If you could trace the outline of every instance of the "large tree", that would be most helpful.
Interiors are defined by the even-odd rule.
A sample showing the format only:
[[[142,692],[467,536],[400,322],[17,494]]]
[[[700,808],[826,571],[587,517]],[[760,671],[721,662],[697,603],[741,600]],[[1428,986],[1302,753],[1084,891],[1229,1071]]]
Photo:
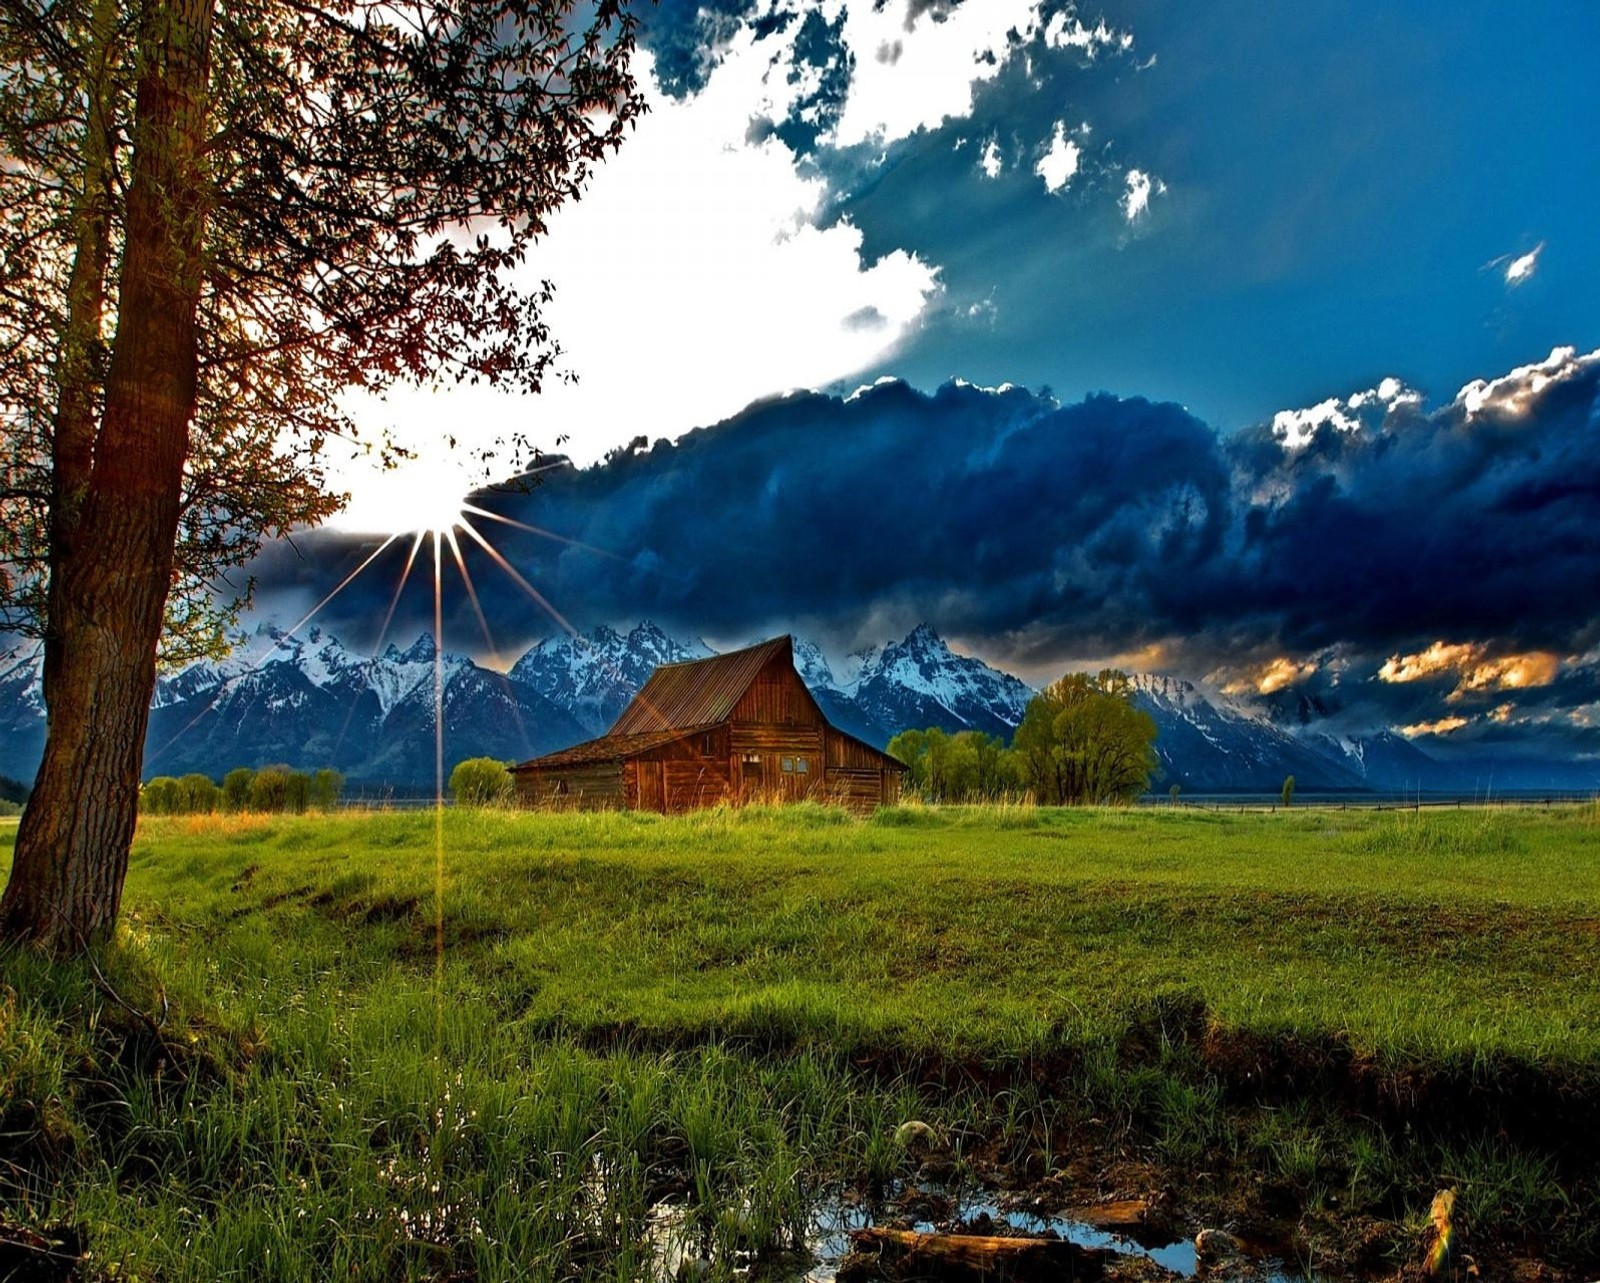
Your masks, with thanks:
[[[1146,789],[1157,760],[1152,746],[1158,731],[1152,718],[1133,704],[1133,686],[1124,673],[1105,669],[1097,675],[1073,672],[1046,687],[1029,702],[1013,741],[1037,800],[1044,805],[1115,804],[1130,802]]]
[[[341,390],[444,377],[538,390],[557,351],[541,315],[549,284],[521,285],[528,251],[556,206],[573,199],[643,106],[627,69],[635,30],[621,0],[387,0],[9,0],[0,12],[0,408],[5,434],[0,599],[8,623],[43,637],[48,739],[0,908],[0,936],[70,953],[108,932],[117,918],[135,815],[142,747],[164,618],[181,647],[212,644],[230,599],[200,592],[248,554],[261,534],[327,513],[316,458],[329,436],[355,433],[338,408]]]

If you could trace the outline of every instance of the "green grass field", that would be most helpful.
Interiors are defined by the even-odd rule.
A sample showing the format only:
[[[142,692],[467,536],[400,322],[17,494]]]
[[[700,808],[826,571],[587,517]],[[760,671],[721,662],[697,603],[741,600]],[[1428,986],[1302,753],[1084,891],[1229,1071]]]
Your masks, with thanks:
[[[1112,1192],[1130,1155],[1198,1216],[1249,1215],[1239,1191],[1252,1189],[1316,1261],[1338,1264],[1339,1224],[1382,1222],[1391,1266],[1438,1186],[1458,1184],[1480,1240],[1578,1270],[1600,1258],[1593,1147],[1572,1132],[1600,1114],[1600,808],[1539,810],[1206,812],[899,808],[862,821],[822,808],[713,812],[691,817],[446,812],[288,818],[226,817],[145,821],[134,848],[122,938],[96,974],[13,954],[0,961],[0,1208],[12,1224],[83,1226],[99,1266],[125,1278],[633,1278],[654,1268],[645,1224],[664,1187],[684,1192],[715,1270],[797,1243],[819,1190],[878,1187],[911,1169],[892,1132],[913,1116],[945,1129],[968,1176],[1058,1177],[1080,1197]]]

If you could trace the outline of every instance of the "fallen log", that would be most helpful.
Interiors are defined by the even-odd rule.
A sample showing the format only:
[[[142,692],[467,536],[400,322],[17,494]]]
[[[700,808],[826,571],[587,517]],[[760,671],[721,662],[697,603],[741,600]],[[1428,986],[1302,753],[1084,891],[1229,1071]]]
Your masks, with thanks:
[[[1084,1247],[1063,1239],[927,1233],[874,1227],[849,1232],[853,1250],[838,1266],[838,1283],[863,1283],[867,1280],[926,1280],[965,1283],[972,1280],[1097,1280],[1104,1275],[1107,1263],[1116,1258],[1116,1253]]]
[[[1150,1219],[1151,1205],[1147,1199],[1116,1201],[1068,1208],[1061,1214],[1070,1219],[1103,1230],[1136,1229],[1144,1227]]]

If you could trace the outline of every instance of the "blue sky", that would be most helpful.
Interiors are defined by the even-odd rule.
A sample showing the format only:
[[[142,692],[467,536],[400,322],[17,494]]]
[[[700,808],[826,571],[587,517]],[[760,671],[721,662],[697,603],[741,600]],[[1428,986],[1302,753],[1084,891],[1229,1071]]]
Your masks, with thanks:
[[[491,442],[516,430],[587,465],[642,436],[647,447],[537,491],[516,512],[607,553],[502,534],[509,552],[579,626],[645,617],[727,643],[794,627],[841,650],[929,620],[962,646],[1037,680],[1101,661],[1198,678],[1228,693],[1337,689],[1355,729],[1394,724],[1424,739],[1543,740],[1600,751],[1600,231],[1598,7],[1592,3],[1317,5],[1123,3],[1083,9],[1043,0],[662,0],[646,17],[639,67],[651,113],[528,265],[558,287],[549,317],[577,382],[519,402],[482,390],[424,390],[357,410],[417,441]],[[292,613],[371,549],[348,532],[403,530],[468,488],[463,455],[422,452],[419,464],[381,481],[353,477],[354,505],[324,557],[269,556],[259,564],[266,603]],[[512,653],[553,626],[480,558],[475,569],[501,649]],[[328,620],[357,632],[382,612],[385,585],[351,591]],[[826,513],[838,538],[794,557]],[[456,601],[446,633],[477,631],[465,601]],[[406,600],[399,627],[426,619],[425,602]]]
[[[865,230],[868,255],[903,246],[938,264],[951,304],[992,303],[987,326],[935,323],[873,369],[929,385],[955,374],[980,382],[1046,383],[1065,396],[1103,389],[1176,400],[1225,429],[1397,376],[1435,398],[1571,343],[1586,351],[1600,343],[1600,246],[1594,203],[1600,194],[1600,82],[1590,56],[1600,44],[1600,7],[1588,4],[1387,4],[1382,6],[1128,3],[1080,13],[1134,35],[1133,49],[1084,62],[1063,54],[1002,75],[978,95],[972,115],[914,139],[838,206]],[[1083,176],[1052,196],[1029,164],[1056,119],[1092,126],[1082,151],[1157,176],[1166,186],[1135,225],[1120,216],[1116,173]],[[1532,277],[1511,288],[1490,262],[1543,246]],[[1007,166],[995,181],[976,168],[976,141],[998,137]]]

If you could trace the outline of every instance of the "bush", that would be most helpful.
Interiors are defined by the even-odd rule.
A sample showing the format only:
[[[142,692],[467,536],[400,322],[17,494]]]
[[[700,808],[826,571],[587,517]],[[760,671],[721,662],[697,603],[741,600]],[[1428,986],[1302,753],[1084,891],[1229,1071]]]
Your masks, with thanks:
[[[459,805],[473,807],[504,805],[510,801],[513,790],[513,779],[505,763],[486,757],[462,760],[452,771],[449,780],[449,790]]]
[[[317,770],[310,780],[310,803],[313,808],[320,811],[329,811],[336,807],[346,779],[343,774],[328,767]]]
[[[302,813],[307,809],[310,798],[310,779],[305,773],[294,771],[286,765],[271,765],[257,771],[250,787],[249,808],[258,811],[277,813],[287,812]]]
[[[242,811],[248,809],[255,772],[249,767],[240,767],[228,772],[223,779],[221,797],[223,808],[228,811]]]
[[[221,790],[208,776],[192,772],[177,780],[176,813],[189,814],[210,814],[218,809],[221,798]]]
[[[154,815],[169,815],[178,813],[178,807],[181,787],[178,780],[172,777],[161,776],[152,778],[141,788],[139,801],[141,812]]]

